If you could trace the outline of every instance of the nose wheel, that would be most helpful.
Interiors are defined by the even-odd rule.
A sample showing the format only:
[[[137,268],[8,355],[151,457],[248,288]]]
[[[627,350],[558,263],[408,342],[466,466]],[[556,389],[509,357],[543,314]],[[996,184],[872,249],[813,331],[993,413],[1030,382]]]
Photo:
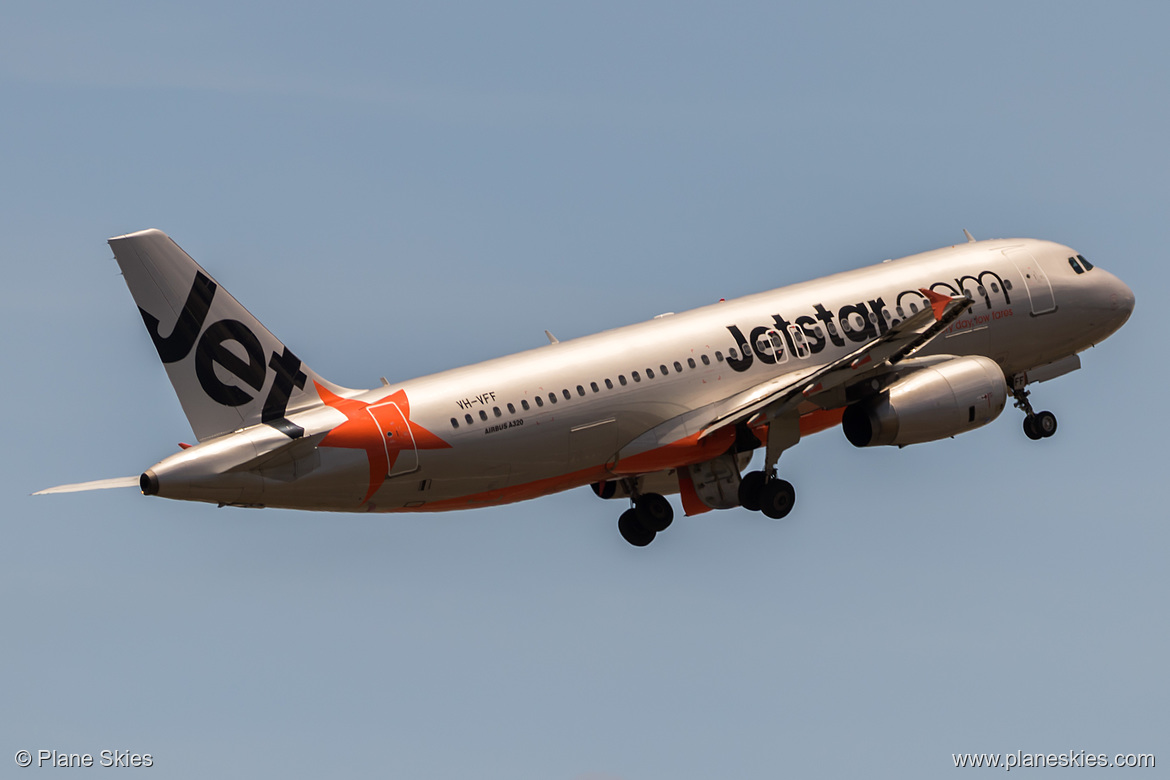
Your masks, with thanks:
[[[1055,415],[1047,411],[1043,411],[1031,416],[1025,418],[1023,425],[1024,432],[1031,440],[1037,440],[1050,437],[1056,432],[1057,426],[1057,421]]]
[[[1057,429],[1057,420],[1054,414],[1049,411],[1035,412],[1028,399],[1029,392],[1021,387],[1012,391],[1015,401],[1014,406],[1024,411],[1026,415],[1023,424],[1023,431],[1030,440],[1038,440],[1053,436]]]

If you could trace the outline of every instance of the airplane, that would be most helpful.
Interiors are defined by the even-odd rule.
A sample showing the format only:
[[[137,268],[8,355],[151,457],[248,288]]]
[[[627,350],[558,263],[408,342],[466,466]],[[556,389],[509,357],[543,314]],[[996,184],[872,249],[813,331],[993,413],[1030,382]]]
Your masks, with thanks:
[[[795,487],[776,473],[780,456],[808,435],[839,426],[854,447],[902,446],[939,440],[982,427],[999,417],[1011,396],[1028,438],[1041,441],[1057,432],[1056,416],[1033,408],[1028,387],[1080,369],[1080,354],[1121,328],[1134,309],[1134,294],[1122,281],[1065,245],[1034,239],[975,240],[965,229],[966,242],[854,270],[566,341],[545,332],[549,343],[524,352],[372,389],[348,389],[321,378],[164,233],[152,228],[111,238],[108,242],[197,440],[135,476],[60,486],[40,494],[134,485],[145,495],[239,507],[358,512],[434,512],[506,504],[588,485],[599,498],[628,502],[616,525],[631,545],[645,547],[672,524],[675,509],[665,496],[677,493],[686,516],[738,506],[780,520],[794,508]],[[743,473],[756,450],[763,449],[763,468]]]

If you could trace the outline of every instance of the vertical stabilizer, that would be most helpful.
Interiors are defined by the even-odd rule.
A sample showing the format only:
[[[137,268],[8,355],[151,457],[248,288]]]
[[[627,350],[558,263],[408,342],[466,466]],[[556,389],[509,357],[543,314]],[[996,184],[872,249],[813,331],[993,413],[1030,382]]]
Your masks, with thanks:
[[[287,419],[288,414],[320,404],[314,381],[343,396],[352,392],[332,384],[317,375],[212,278],[165,233],[152,229],[111,238],[109,243],[195,435],[202,441],[217,435],[263,422],[297,439],[304,431]]]

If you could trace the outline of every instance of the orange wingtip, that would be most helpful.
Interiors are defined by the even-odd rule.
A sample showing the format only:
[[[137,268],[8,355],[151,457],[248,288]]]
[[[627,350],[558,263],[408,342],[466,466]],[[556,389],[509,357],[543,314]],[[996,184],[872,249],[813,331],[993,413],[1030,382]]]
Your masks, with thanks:
[[[920,288],[920,292],[930,301],[933,311],[936,320],[941,320],[946,307],[951,302],[952,298],[941,294],[926,288]]]

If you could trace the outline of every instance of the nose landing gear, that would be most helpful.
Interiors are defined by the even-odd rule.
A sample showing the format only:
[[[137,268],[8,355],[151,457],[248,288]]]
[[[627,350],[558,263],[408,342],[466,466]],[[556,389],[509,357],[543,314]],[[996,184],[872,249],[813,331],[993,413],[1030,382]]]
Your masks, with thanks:
[[[1034,440],[1051,437],[1057,431],[1057,420],[1054,414],[1048,411],[1035,412],[1028,399],[1030,393],[1021,386],[1013,388],[1012,393],[1015,400],[1014,406],[1024,411],[1026,416],[1023,423],[1023,429],[1028,438]]]

